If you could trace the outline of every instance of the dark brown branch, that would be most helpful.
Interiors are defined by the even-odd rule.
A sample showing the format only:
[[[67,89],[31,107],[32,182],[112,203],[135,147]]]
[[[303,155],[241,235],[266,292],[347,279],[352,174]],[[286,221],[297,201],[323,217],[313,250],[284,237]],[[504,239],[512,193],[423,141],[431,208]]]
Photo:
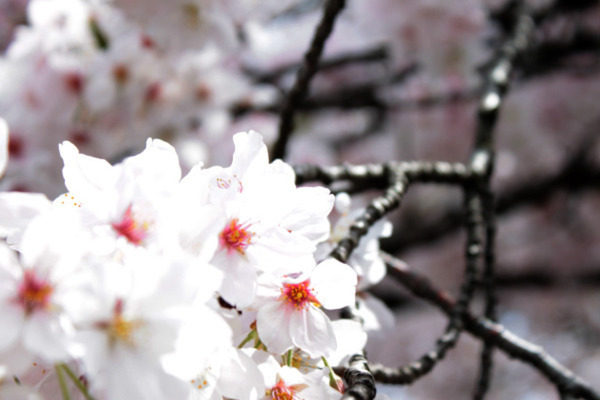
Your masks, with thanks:
[[[495,237],[496,231],[494,205],[494,198],[492,193],[489,189],[489,180],[487,186],[482,195],[484,212],[485,230],[484,267],[482,282],[482,286],[485,296],[485,309],[484,314],[487,319],[494,322],[497,321],[497,299],[495,291],[496,282],[495,279]],[[484,341],[481,357],[479,378],[477,384],[474,396],[474,400],[482,400],[489,388],[491,379],[494,346],[492,342]]]
[[[358,245],[360,240],[376,222],[389,212],[399,207],[403,197],[408,187],[409,181],[405,175],[398,175],[390,173],[391,182],[384,194],[371,201],[362,214],[354,220],[349,229],[349,233],[342,239],[337,244],[331,253],[330,256],[342,262],[347,261],[353,251]]]
[[[436,343],[435,349],[425,354],[417,361],[413,362],[406,366],[393,369],[387,369],[385,374],[380,373],[381,369],[374,370],[376,379],[386,383],[409,384],[422,377],[432,370],[434,366],[444,358],[447,351],[454,347],[459,336],[463,329],[463,321],[468,312],[468,307],[473,295],[478,261],[482,251],[482,233],[480,229],[483,223],[480,197],[475,192],[467,191],[466,206],[468,212],[467,221],[466,261],[465,276],[461,288],[458,300],[449,313],[449,322],[443,335]]]
[[[495,209],[497,215],[503,215],[519,207],[543,202],[553,194],[560,190],[568,190],[572,192],[590,189],[597,190],[600,186],[600,171],[589,164],[586,156],[592,144],[587,138],[576,152],[574,151],[558,174],[539,178],[521,185],[510,188],[503,192],[498,193]],[[429,226],[422,224],[416,229],[398,231],[392,238],[383,240],[383,249],[393,249],[397,253],[416,245],[426,244],[438,240],[446,235],[454,233],[460,226],[463,211],[459,208],[449,208],[440,219],[435,221]],[[591,138],[595,138],[596,124],[589,129],[594,135],[587,135]]]
[[[362,355],[353,355],[349,362],[349,366],[344,373],[344,378],[349,387],[341,398],[343,400],[355,400],[374,399],[376,394],[375,381],[373,376],[370,371],[366,358]]]
[[[510,356],[530,365],[536,369],[559,388],[562,392],[574,397],[592,400],[600,400],[600,395],[585,381],[576,375],[548,354],[542,348],[515,335],[499,324],[483,318],[477,318],[468,312],[463,319],[465,329],[475,336],[490,342]],[[406,265],[387,254],[381,253],[388,267],[388,274],[408,289],[416,296],[427,301],[441,309],[445,313],[449,315],[455,307],[455,303],[449,294],[436,287],[425,277],[420,275],[414,271],[409,270]],[[385,382],[394,371],[384,367],[371,365],[371,369],[375,377],[379,381]]]
[[[319,61],[324,48],[325,43],[333,29],[336,18],[345,5],[345,0],[327,0],[325,4],[324,12],[321,20],[317,28],[309,49],[305,55],[303,65],[298,72],[295,83],[285,99],[281,110],[281,114],[278,139],[271,153],[274,159],[279,158],[283,159],[285,155],[287,143],[294,128],[294,113],[299,103],[304,100],[308,92],[310,83],[317,70]]]
[[[600,49],[600,35],[590,30],[579,28],[574,31],[568,38],[542,41],[532,49],[527,61],[523,66],[522,71],[524,77],[531,77],[549,73],[563,68],[569,65],[569,61],[572,57],[584,54],[587,54],[598,60],[598,52]]]
[[[358,185],[363,185],[365,190],[370,189],[384,189],[395,176],[404,176],[412,183],[432,183],[464,185],[470,183],[473,177],[471,171],[462,163],[411,161],[405,162],[393,162],[381,164],[354,165],[348,164],[325,167],[314,165],[302,165],[294,166],[296,177],[296,184],[300,185],[309,182],[319,182],[329,185],[336,182],[349,181]]]
[[[474,150],[471,157],[471,170],[478,176],[477,189],[481,195],[483,211],[483,224],[485,231],[483,289],[485,296],[485,317],[492,322],[496,320],[496,300],[494,283],[495,269],[494,257],[495,227],[494,200],[490,187],[490,180],[494,164],[494,150],[493,136],[498,115],[509,86],[511,75],[517,60],[530,47],[534,28],[533,21],[526,11],[525,6],[521,3],[515,7],[514,28],[510,38],[505,42],[485,78],[485,89],[480,101],[478,115]],[[484,341],[481,357],[479,377],[474,394],[474,400],[482,400],[489,388],[493,364],[493,352],[494,342]]]
[[[435,349],[427,353],[414,362],[395,370],[394,383],[409,384],[430,372],[438,362],[444,358],[448,350],[454,347],[463,328],[462,324],[463,316],[467,311],[473,295],[475,286],[477,266],[482,250],[482,231],[483,221],[481,197],[472,189],[466,189],[466,201],[465,206],[467,210],[466,226],[467,230],[465,278],[461,287],[458,301],[455,308],[452,312],[447,326],[443,334],[436,343]],[[452,183],[464,184],[470,175],[466,173],[464,166],[459,164],[459,168],[454,168],[448,163],[418,163],[393,163],[386,169],[391,185],[384,194],[371,202],[363,213],[352,224],[346,237],[339,241],[330,256],[340,261],[345,262],[371,226],[388,212],[398,207],[408,187],[411,180],[427,181],[431,179],[439,179],[441,175],[446,182],[450,178]],[[334,170],[338,177],[348,173],[352,168],[347,167]],[[310,171],[316,176],[325,171],[313,166]],[[351,309],[346,312],[351,318],[354,314]],[[360,176],[364,176],[367,172],[362,170]],[[307,168],[304,175],[310,175]],[[320,178],[332,178],[326,175]],[[461,172],[457,176],[456,169]]]
[[[389,54],[387,47],[376,47],[367,49],[361,52],[355,52],[340,54],[321,61],[318,66],[319,71],[328,70],[355,63],[363,63],[384,61],[388,59]],[[296,71],[301,67],[297,62],[292,64],[284,65],[274,70],[266,72],[251,70],[245,70],[257,83],[275,83],[282,75]]]
[[[556,0],[551,2],[543,7],[533,11],[532,16],[536,25],[550,18],[567,13],[577,13],[586,11],[600,4],[599,0]],[[507,0],[502,6],[490,11],[490,19],[495,21],[507,32],[511,31],[514,24],[514,19],[513,17],[514,9],[519,1],[517,0]]]

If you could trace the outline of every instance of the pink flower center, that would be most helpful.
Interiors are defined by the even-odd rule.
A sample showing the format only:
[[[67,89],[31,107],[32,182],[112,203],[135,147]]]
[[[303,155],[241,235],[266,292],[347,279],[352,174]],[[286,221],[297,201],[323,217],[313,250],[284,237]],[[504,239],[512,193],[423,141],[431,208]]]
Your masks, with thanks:
[[[147,222],[140,223],[134,216],[131,205],[130,205],[125,212],[122,219],[119,223],[113,223],[112,226],[115,231],[121,236],[125,237],[128,241],[136,245],[139,245],[146,238],[149,225]]]
[[[120,298],[116,300],[114,305],[112,319],[97,323],[97,327],[105,331],[109,339],[111,344],[119,343],[133,347],[136,345],[135,340],[135,332],[145,324],[141,319],[129,319],[124,316],[124,301]]]
[[[252,237],[254,236],[254,232],[249,231],[250,223],[240,224],[238,219],[234,218],[222,231],[219,236],[221,248],[226,248],[228,253],[236,251],[243,255],[248,247],[252,242]]]
[[[134,320],[126,319],[123,315],[123,299],[117,299],[114,307],[113,318],[108,325],[108,334],[110,339],[114,342],[116,341],[133,346],[135,344],[133,336],[135,331],[143,325],[142,321],[135,319]]]
[[[29,314],[39,309],[46,309],[49,305],[51,296],[54,290],[53,286],[45,279],[36,276],[34,271],[28,270],[24,272],[23,279],[20,284],[18,290],[18,302],[24,307],[27,314]]]
[[[295,397],[295,391],[292,387],[288,386],[280,379],[274,387],[270,389],[270,398],[273,400],[293,400]]]
[[[294,308],[298,310],[306,308],[311,303],[317,306],[320,306],[320,304],[314,295],[313,289],[309,287],[311,281],[307,280],[300,283],[284,283],[281,289],[282,297],[281,295],[280,300],[292,305]]]

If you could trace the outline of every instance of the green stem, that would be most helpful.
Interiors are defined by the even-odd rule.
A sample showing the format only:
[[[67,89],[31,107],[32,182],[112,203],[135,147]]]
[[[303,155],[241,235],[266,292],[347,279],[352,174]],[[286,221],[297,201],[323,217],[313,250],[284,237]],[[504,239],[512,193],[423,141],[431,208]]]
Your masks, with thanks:
[[[87,400],[94,400],[94,399],[89,393],[87,389],[80,380],[73,372],[68,365],[62,363],[59,367],[63,369],[64,371],[69,377]]]
[[[332,388],[337,389],[337,377],[335,373],[324,356],[322,356],[322,361],[323,361],[326,368],[328,368],[329,372],[329,383]]]
[[[287,352],[286,363],[287,366],[290,367],[292,366],[293,356],[293,352],[294,354],[293,348]]]
[[[66,381],[61,368],[59,364],[55,365],[55,369],[59,384],[63,400],[71,400]]]
[[[251,340],[256,337],[257,333],[257,331],[255,330],[251,330],[250,332],[238,346],[239,349],[243,348],[243,346]]]

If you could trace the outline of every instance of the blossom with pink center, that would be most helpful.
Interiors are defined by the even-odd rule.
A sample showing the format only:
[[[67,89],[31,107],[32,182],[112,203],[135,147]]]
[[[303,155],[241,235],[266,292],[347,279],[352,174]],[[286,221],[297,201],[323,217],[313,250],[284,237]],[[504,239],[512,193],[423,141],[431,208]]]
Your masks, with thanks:
[[[118,235],[126,238],[131,243],[137,245],[141,244],[146,237],[149,224],[148,222],[141,222],[137,220],[133,214],[131,204],[125,211],[121,221],[117,223],[112,223],[111,225]]]
[[[233,218],[227,226],[223,229],[219,235],[219,240],[221,248],[225,249],[229,253],[236,251],[244,256],[246,250],[251,243],[254,232],[251,231],[251,223],[239,223],[238,218]]]
[[[354,303],[357,280],[356,274],[350,267],[335,260],[329,259],[317,265],[312,272],[307,272],[295,277],[264,274],[260,277],[255,306],[257,310],[257,330],[260,338],[271,353],[280,354],[295,346],[315,357],[327,355],[336,349],[337,343],[331,322],[321,308],[338,309]]]
[[[128,247],[123,251],[121,260],[110,262],[101,262],[91,267],[95,278],[89,290],[89,298],[85,305],[74,318],[78,328],[76,338],[85,350],[82,359],[86,375],[90,380],[90,389],[96,398],[124,399],[136,398],[153,399],[186,399],[189,390],[188,383],[168,371],[164,363],[166,357],[179,352],[184,354],[175,360],[186,360],[185,354],[191,351],[189,346],[179,347],[179,340],[189,318],[205,318],[206,301],[219,285],[218,273],[212,278],[210,272],[218,272],[208,266],[203,266],[203,274],[199,273],[194,260],[184,257],[180,259],[162,257],[144,248]],[[213,345],[212,330],[205,331],[195,330],[197,343],[209,348]],[[211,325],[218,334],[227,339],[227,331],[210,320]],[[206,362],[198,358],[196,368],[203,368]],[[185,366],[193,365],[186,361]],[[195,298],[201,300],[196,304]]]
[[[76,215],[65,209],[53,209],[33,219],[25,230],[20,246],[20,257],[19,261],[6,246],[0,246],[0,327],[0,352],[3,360],[14,373],[18,373],[35,355],[50,363],[65,361],[78,352],[78,347],[73,339],[74,329],[69,311],[78,307],[79,299],[85,297],[85,282],[89,277],[82,263],[82,256],[88,245],[87,237]]]
[[[280,380],[271,388],[267,392],[267,396],[269,396],[274,400],[290,400],[298,398],[297,393],[306,387],[303,385],[287,385],[282,379],[278,379]]]
[[[175,246],[176,237],[174,223],[162,211],[168,208],[168,203],[172,201],[181,177],[181,173],[177,156],[174,149],[164,141],[148,139],[144,152],[125,159],[122,163],[112,166],[104,160],[80,154],[77,148],[69,142],[64,142],[59,146],[60,154],[64,161],[63,173],[70,196],[79,199],[79,204],[89,226],[94,228],[94,233],[107,240],[98,243],[107,243],[107,250],[129,244],[136,246],[168,248]]]
[[[225,272],[226,278],[219,293],[229,303],[240,309],[249,306],[255,297],[257,279],[263,273],[289,273],[302,271],[308,266],[314,265],[313,253],[318,242],[324,239],[329,231],[328,215],[333,205],[333,197],[326,188],[296,188],[295,176],[291,167],[279,160],[269,163],[267,148],[260,134],[252,131],[237,133],[234,137],[235,150],[231,164],[228,168],[216,167],[195,171],[191,178],[197,186],[209,184],[208,203],[220,210],[225,219],[218,235],[220,245],[211,261]]]
[[[302,374],[298,369],[287,366],[280,366],[274,357],[262,351],[257,351],[252,354],[252,358],[257,364],[263,376],[265,387],[265,394],[258,399],[265,400],[321,400],[339,398],[340,393],[328,386],[327,370],[315,370],[307,374]]]
[[[17,297],[16,302],[24,309],[26,314],[29,315],[40,310],[47,310],[51,304],[50,300],[53,292],[54,292],[54,286],[46,277],[42,277],[39,273],[33,270],[25,270],[18,287]]]
[[[311,304],[316,306],[320,306],[320,304],[314,295],[314,290],[310,285],[310,280],[306,280],[299,283],[283,283],[283,287],[280,289],[282,294],[280,300],[298,310],[307,308]]]

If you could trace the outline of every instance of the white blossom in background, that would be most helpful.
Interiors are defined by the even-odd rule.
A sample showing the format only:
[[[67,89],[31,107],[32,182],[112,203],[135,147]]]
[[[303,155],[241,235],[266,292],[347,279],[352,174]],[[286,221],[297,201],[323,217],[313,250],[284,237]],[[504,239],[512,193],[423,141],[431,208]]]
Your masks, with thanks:
[[[389,237],[392,232],[392,224],[384,218],[374,224],[360,240],[358,245],[351,255],[347,262],[356,272],[358,276],[358,289],[363,290],[380,282],[386,274],[386,267],[384,262],[380,256],[380,250],[379,239]],[[339,216],[332,228],[331,234],[326,242],[320,243],[317,253],[319,258],[326,257],[328,253],[332,251],[336,244],[349,233],[350,226],[353,222],[363,211],[359,208],[352,209],[350,196],[346,193],[340,193],[336,196],[335,205],[335,209]]]
[[[12,400],[43,400],[43,398],[40,394],[36,393],[35,389],[24,384],[17,385],[8,373],[8,369],[4,366],[0,364],[0,398]]]
[[[141,2],[133,0],[114,0],[112,4],[119,9],[123,10],[124,14],[140,25],[157,44],[161,49],[169,51],[184,51],[201,48],[209,42],[217,44],[222,47],[233,47],[236,43],[236,38],[232,20],[220,8],[219,2],[214,0],[176,0],[169,2],[156,0]]]

